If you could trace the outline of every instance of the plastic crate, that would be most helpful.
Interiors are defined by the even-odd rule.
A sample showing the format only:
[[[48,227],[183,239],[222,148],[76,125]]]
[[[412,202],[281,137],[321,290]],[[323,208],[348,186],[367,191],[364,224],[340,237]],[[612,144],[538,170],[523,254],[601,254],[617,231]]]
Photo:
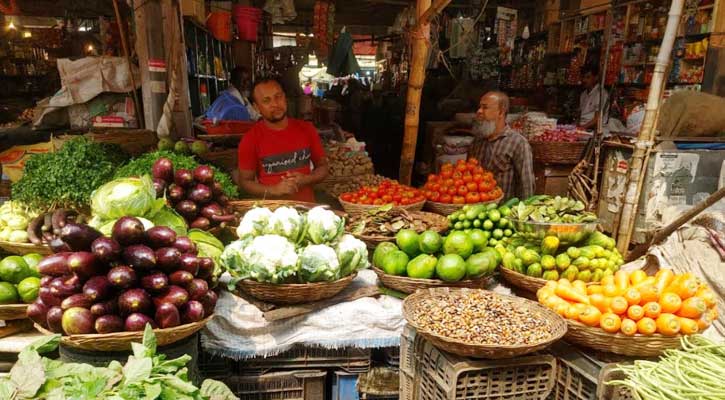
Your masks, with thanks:
[[[624,373],[613,370],[617,367],[617,363],[609,363],[604,366],[600,372],[598,382],[598,387],[597,392],[598,396],[598,400],[634,400],[635,398],[630,389],[624,386],[607,385],[606,382],[614,380],[619,380],[624,378]]]
[[[603,364],[588,356],[569,345],[562,342],[557,342],[550,348],[550,352],[556,357],[557,367],[555,384],[552,392],[547,400],[597,400],[597,390],[599,374]]]
[[[288,371],[249,376],[235,376],[230,378],[225,382],[240,400],[324,400],[327,372],[319,370],[305,370],[303,371]]]
[[[319,347],[296,346],[291,349],[276,356],[264,358],[260,357],[240,361],[238,365],[239,373],[254,373],[259,374],[279,370],[297,370],[310,368],[317,369],[326,369],[331,368],[340,369],[352,373],[361,373],[366,372],[370,369],[371,359],[371,350],[357,348],[327,349]]]
[[[357,374],[340,371],[335,371],[333,376],[332,391],[332,400],[360,400],[360,396],[357,387],[359,374]]]
[[[401,340],[401,400],[482,400],[491,399],[540,400],[549,395],[553,388],[556,369],[556,359],[550,355],[534,355],[502,360],[484,360],[461,357],[441,351],[418,335],[411,342],[409,337],[413,331],[406,329]]]

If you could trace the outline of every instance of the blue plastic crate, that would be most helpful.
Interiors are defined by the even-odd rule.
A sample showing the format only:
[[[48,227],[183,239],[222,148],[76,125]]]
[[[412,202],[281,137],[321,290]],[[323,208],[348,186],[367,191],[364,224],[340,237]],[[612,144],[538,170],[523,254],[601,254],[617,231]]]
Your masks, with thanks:
[[[349,373],[341,371],[335,371],[334,373],[332,387],[332,400],[360,400],[360,396],[357,387],[359,374]]]

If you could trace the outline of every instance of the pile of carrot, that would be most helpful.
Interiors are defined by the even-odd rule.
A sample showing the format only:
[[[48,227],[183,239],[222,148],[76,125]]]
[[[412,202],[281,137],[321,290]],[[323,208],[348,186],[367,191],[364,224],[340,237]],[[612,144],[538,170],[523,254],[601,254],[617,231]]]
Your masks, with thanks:
[[[689,335],[704,331],[717,317],[717,297],[711,289],[690,273],[676,275],[669,269],[661,269],[653,277],[640,270],[631,272],[618,271],[612,276],[605,277],[597,284],[587,284],[582,281],[570,281],[566,279],[549,282],[537,292],[538,301],[567,319],[575,320],[592,327],[599,327],[607,332],[614,333],[618,332],[630,336],[637,334],[648,335],[656,333],[669,336],[680,334]]]

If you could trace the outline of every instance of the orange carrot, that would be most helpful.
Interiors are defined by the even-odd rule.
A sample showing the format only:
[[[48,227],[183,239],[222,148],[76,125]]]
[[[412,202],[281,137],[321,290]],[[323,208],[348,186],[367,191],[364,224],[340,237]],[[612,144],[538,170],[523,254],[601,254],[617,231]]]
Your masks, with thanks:
[[[656,319],[657,331],[662,334],[667,336],[671,336],[675,335],[680,332],[681,327],[680,322],[677,317],[673,314],[667,313],[663,313]]]
[[[578,292],[584,295],[587,295],[587,286],[585,282],[578,280],[577,280],[572,283],[572,287]]]
[[[627,312],[627,316],[631,319],[635,321],[638,321],[644,317],[644,310],[642,306],[637,305],[633,305],[628,308]]]
[[[663,293],[666,287],[667,287],[671,284],[675,277],[675,276],[671,269],[660,269],[655,275],[655,282],[654,286],[658,293]]]
[[[628,336],[632,336],[636,334],[637,332],[637,323],[630,319],[626,318],[622,320],[620,328],[621,333],[622,333]]]
[[[681,306],[677,314],[682,317],[697,319],[706,311],[707,311],[707,307],[704,300],[698,297],[692,297],[683,301]]]
[[[589,300],[587,296],[581,293],[572,287],[573,286],[558,285],[555,291],[556,295],[565,300],[573,301],[578,303],[589,304]]]
[[[643,306],[645,312],[645,316],[650,318],[655,319],[661,314],[661,307],[658,303],[654,302],[649,302]]]
[[[629,285],[629,273],[623,270],[619,270],[614,274],[614,278],[615,282],[614,283],[618,290],[619,295],[620,294],[625,292]]]
[[[687,335],[691,334],[695,334],[699,332],[699,327],[697,321],[689,318],[678,317],[679,322],[681,327],[680,332]]]
[[[590,326],[597,326],[599,325],[602,314],[596,307],[589,305],[579,314],[579,320],[583,323]]]
[[[618,314],[620,315],[625,313],[628,309],[629,305],[627,301],[624,297],[620,296],[616,296],[616,297],[611,298],[610,308],[611,308],[613,313]]]
[[[613,313],[606,313],[601,316],[600,323],[600,327],[607,332],[611,333],[615,333],[619,331],[621,326],[621,318],[617,315]]]
[[[637,324],[638,332],[645,335],[650,335],[656,332],[657,328],[656,321],[651,318],[645,317],[636,322]]]
[[[642,270],[636,270],[631,273],[629,277],[631,286],[632,285],[636,285],[643,281],[648,277],[646,273]]]
[[[658,302],[660,304],[663,313],[676,313],[680,308],[682,304],[682,300],[680,298],[677,294],[671,292],[667,292],[662,294]]]

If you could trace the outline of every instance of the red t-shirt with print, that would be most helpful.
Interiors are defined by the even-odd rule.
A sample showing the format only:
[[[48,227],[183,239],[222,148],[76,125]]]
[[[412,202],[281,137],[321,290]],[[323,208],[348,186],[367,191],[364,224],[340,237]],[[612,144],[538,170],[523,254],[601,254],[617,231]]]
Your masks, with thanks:
[[[287,173],[298,172],[306,175],[311,173],[312,164],[318,164],[324,156],[324,150],[319,135],[313,125],[305,121],[289,118],[287,128],[280,130],[271,129],[264,121],[257,122],[243,137],[238,148],[238,164],[240,170],[254,171],[260,184],[270,186],[278,184]],[[314,193],[311,187],[301,187],[297,193],[287,197],[292,200],[314,202]]]

